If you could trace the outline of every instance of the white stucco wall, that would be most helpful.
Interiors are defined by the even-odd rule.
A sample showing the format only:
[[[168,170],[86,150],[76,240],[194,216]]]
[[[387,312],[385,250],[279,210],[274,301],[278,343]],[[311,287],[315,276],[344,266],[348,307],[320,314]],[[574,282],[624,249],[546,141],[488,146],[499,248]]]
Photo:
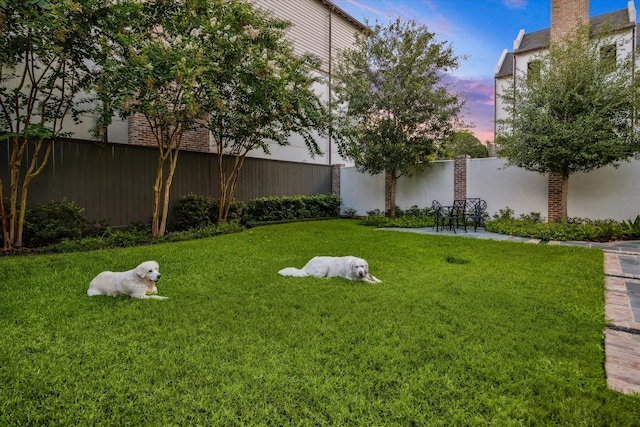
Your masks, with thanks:
[[[341,191],[340,195],[342,202],[341,210],[344,214],[345,209],[351,208],[357,210],[356,216],[365,216],[367,211],[378,209],[383,212],[385,208],[385,181],[384,174],[372,175],[360,173],[353,167],[342,167],[340,177],[340,185]]]
[[[640,160],[623,163],[618,169],[608,166],[592,172],[572,175],[569,180],[568,216],[595,219],[614,219],[619,221],[633,219],[640,213]],[[514,210],[516,215],[536,212],[546,219],[548,215],[547,194],[547,176],[515,167],[506,167],[503,159],[489,158],[485,159],[471,159],[467,161],[467,197],[478,197],[487,201],[488,213],[492,215],[508,207]],[[403,209],[416,205],[421,208],[430,207],[432,200],[437,200],[443,204],[452,204],[454,197],[454,161],[436,162],[428,169],[409,178],[401,178],[398,183],[396,205]],[[385,188],[383,174],[373,176],[359,173],[352,167],[341,168],[341,196],[343,200],[343,208],[357,209],[357,215],[365,216],[367,210],[378,209],[384,211]]]
[[[478,197],[487,201],[488,211],[492,215],[502,209],[509,207],[519,214],[528,214],[532,212],[538,212],[545,218],[548,212],[547,201],[547,176],[515,167],[507,167],[505,160],[494,158],[487,159],[468,159],[467,164],[467,197]]]
[[[623,163],[617,168],[609,166],[587,173],[574,174],[569,178],[568,203],[567,207],[569,216],[575,216],[594,219],[605,219],[610,218],[618,220],[626,220],[634,218],[640,214],[640,161],[635,160]]]
[[[430,164],[428,168],[423,171],[414,173],[411,177],[399,177],[396,198],[396,205],[404,209],[408,208],[415,205],[421,208],[432,206],[432,200],[439,200],[441,204],[448,205],[452,203],[454,191],[453,181],[454,165],[452,161],[437,161]]]

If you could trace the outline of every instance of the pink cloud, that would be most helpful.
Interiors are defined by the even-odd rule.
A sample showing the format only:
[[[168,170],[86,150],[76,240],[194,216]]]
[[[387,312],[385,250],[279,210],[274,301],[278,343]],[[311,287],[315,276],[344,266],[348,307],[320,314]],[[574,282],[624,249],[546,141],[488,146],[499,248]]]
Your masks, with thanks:
[[[469,79],[462,79],[449,75],[444,78],[445,82],[464,94],[465,104],[464,109],[462,113],[464,121],[469,124],[469,128],[481,142],[490,141],[494,141],[494,107],[495,101],[494,80],[491,78]]]

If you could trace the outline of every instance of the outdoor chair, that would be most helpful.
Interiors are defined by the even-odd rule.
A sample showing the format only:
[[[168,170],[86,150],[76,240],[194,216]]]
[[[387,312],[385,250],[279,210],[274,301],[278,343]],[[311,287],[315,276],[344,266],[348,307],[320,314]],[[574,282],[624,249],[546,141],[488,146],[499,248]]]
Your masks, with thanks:
[[[464,199],[458,199],[453,201],[454,203],[450,213],[451,217],[451,221],[454,222],[455,220],[455,228],[463,228],[466,233],[467,229],[466,207],[467,201]]]
[[[456,204],[454,201],[454,206],[442,206],[438,201],[434,200],[432,203],[432,208],[435,222],[436,232],[446,227],[456,233],[455,229],[461,222],[461,216],[465,208],[456,208]],[[466,225],[465,230],[466,232]]]
[[[487,208],[487,202],[483,200],[479,199],[467,199],[469,200],[467,212],[466,216],[473,224],[474,228],[474,232],[476,232],[478,227],[483,225],[485,213]]]

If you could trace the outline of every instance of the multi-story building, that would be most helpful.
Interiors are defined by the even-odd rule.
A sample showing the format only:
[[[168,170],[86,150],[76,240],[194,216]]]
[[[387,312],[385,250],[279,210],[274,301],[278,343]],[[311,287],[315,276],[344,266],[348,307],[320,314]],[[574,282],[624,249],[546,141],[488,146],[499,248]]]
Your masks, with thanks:
[[[540,55],[553,43],[561,41],[564,36],[581,24],[589,23],[594,30],[603,27],[611,32],[606,35],[605,43],[600,49],[600,55],[607,55],[613,61],[618,61],[635,52],[639,35],[634,0],[629,0],[626,8],[589,18],[589,0],[551,0],[551,27],[527,34],[524,29],[520,31],[514,42],[512,51],[504,50],[495,68],[495,133],[498,138],[500,131],[497,124],[501,120],[509,118],[502,99],[503,94],[512,89],[517,80],[540,71]],[[548,180],[548,219],[558,218],[562,213],[563,181],[560,177],[550,173]]]
[[[620,59],[625,57],[634,50],[638,42],[639,33],[636,21],[636,10],[633,0],[629,1],[626,8],[589,18],[589,0],[551,0],[551,27],[526,34],[525,29],[521,29],[513,43],[513,50],[504,49],[495,69],[495,121],[507,118],[507,114],[501,101],[501,95],[513,85],[515,79],[526,77],[529,72],[536,69],[536,63],[538,57],[549,45],[551,41],[559,40],[577,21],[590,22],[591,27],[596,28],[605,23],[616,30],[610,39],[610,43],[607,47],[609,54]]]
[[[330,102],[331,93],[332,63],[340,50],[351,47],[355,41],[355,33],[364,31],[364,25],[328,0],[250,0],[255,6],[278,18],[289,21],[291,25],[287,34],[293,44],[294,51],[299,54],[310,53],[320,57],[322,61],[320,68],[314,71],[325,83],[316,85],[315,90],[323,101]],[[317,142],[323,154],[312,158],[302,138],[295,134],[290,137],[290,145],[284,146],[273,144],[270,148],[270,156],[258,149],[248,153],[250,157],[328,165],[350,163],[339,156],[337,147],[330,137],[317,137]],[[143,145],[154,145],[155,141],[151,138],[145,118],[138,116],[125,121],[114,120],[114,124],[108,130],[109,142],[116,142]],[[209,135],[204,131],[191,133],[185,136],[182,147],[186,150],[204,152],[213,152],[213,147]],[[90,123],[87,123],[84,133],[88,140]]]

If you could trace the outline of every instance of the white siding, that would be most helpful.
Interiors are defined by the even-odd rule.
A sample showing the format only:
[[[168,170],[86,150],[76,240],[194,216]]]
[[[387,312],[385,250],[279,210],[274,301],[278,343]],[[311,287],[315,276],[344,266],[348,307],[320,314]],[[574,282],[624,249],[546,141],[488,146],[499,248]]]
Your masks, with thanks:
[[[332,45],[332,57],[339,50],[347,48],[353,45],[357,28],[339,13],[330,10],[328,6],[317,0],[250,0],[260,9],[271,12],[275,17],[289,21],[291,25],[286,36],[293,42],[295,54],[314,54],[322,59],[321,70],[328,74],[330,57],[329,46]]]
[[[355,35],[359,28],[337,12],[330,10],[328,6],[319,0],[250,0],[257,8],[270,12],[275,17],[289,21],[291,25],[287,32],[287,36],[293,43],[295,53],[300,55],[310,53],[319,57],[322,61],[319,72],[324,78],[328,80],[330,69],[329,65],[339,51],[353,46],[355,39]],[[317,142],[324,155],[311,158],[301,137],[293,135],[290,140],[291,145],[286,147],[272,146],[270,157],[260,151],[250,152],[249,156],[283,160],[305,162],[320,164],[353,164],[339,156],[336,144],[330,141],[328,137],[317,138]],[[316,93],[320,95],[323,101],[328,102],[329,98],[329,86],[325,84],[315,88]]]

